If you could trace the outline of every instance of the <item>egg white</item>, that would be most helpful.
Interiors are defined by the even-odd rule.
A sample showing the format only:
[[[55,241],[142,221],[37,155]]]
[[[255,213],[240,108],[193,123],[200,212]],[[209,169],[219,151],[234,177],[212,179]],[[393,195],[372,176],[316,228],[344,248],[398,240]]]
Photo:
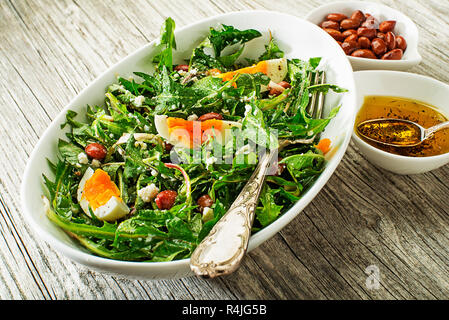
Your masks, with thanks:
[[[109,199],[107,203],[101,206],[94,210],[92,210],[96,218],[103,221],[114,221],[121,218],[129,213],[130,209],[120,198],[114,196]],[[77,193],[77,198],[78,202],[85,213],[91,218],[90,207],[88,200],[82,197],[86,181],[91,178],[94,173],[93,169],[89,167],[86,170],[78,186]]]

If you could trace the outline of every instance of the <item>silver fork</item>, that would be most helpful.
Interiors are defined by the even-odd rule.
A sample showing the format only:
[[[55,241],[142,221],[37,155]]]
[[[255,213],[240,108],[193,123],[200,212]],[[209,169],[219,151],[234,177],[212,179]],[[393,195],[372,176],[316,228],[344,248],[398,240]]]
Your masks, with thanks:
[[[249,240],[256,209],[268,169],[278,151],[291,144],[310,144],[315,140],[316,136],[307,139],[289,140],[280,140],[278,149],[270,150],[263,156],[252,175],[225,215],[221,218],[193,252],[190,261],[190,265],[191,269],[195,274],[204,278],[211,278],[232,273],[239,267],[241,261],[247,250]],[[324,94],[320,93],[314,93],[311,98],[307,110],[310,116],[317,118],[322,118],[324,99]],[[324,83],[325,77],[324,72],[317,72],[313,78],[313,84]],[[312,77],[308,81],[312,83]]]

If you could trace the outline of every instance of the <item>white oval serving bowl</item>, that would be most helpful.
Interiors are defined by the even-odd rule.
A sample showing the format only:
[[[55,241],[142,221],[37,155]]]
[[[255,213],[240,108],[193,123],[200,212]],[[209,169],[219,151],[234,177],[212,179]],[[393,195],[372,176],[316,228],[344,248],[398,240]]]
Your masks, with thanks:
[[[394,31],[395,35],[399,35],[404,37],[407,43],[407,47],[401,60],[387,60],[362,58],[347,56],[352,66],[354,71],[363,70],[381,69],[403,71],[407,70],[421,62],[422,58],[418,51],[418,40],[419,36],[417,28],[413,21],[401,12],[382,4],[362,1],[342,1],[327,4],[319,7],[311,11],[305,18],[307,20],[317,25],[321,23],[329,13],[343,13],[349,17],[355,10],[360,10],[364,13],[369,13],[375,17],[379,22],[386,20],[396,20],[397,22]]]
[[[177,64],[190,55],[191,51],[209,32],[210,27],[217,27],[221,23],[234,26],[239,29],[253,28],[262,32],[264,36],[248,43],[242,56],[257,58],[264,50],[264,45],[268,43],[269,29],[280,46],[285,52],[287,58],[296,58],[305,59],[319,56],[323,57],[328,82],[347,88],[349,92],[342,94],[329,93],[326,97],[324,113],[328,114],[333,106],[341,104],[340,112],[329,124],[322,136],[332,140],[332,148],[327,157],[329,160],[324,171],[313,185],[294,206],[273,223],[251,237],[249,244],[250,251],[274,235],[304,209],[326,183],[342,159],[350,140],[355,118],[355,86],[351,67],[342,50],[338,50],[338,44],[317,26],[297,17],[286,14],[269,11],[247,11],[230,13],[209,18],[177,30],[175,34],[178,49],[173,56]],[[77,262],[99,271],[132,278],[156,279],[167,278],[178,278],[192,275],[189,265],[189,259],[167,262],[132,262],[112,260],[93,255],[70,238],[64,231],[53,224],[46,218],[41,197],[43,191],[42,174],[51,175],[45,158],[55,160],[57,155],[57,142],[59,138],[64,138],[67,128],[61,131],[60,126],[65,120],[65,115],[68,109],[78,112],[80,117],[85,114],[86,105],[102,105],[106,86],[115,82],[117,74],[126,77],[137,71],[150,73],[154,71],[151,61],[157,39],[128,56],[101,75],[71,101],[52,122],[40,139],[30,157],[22,181],[21,194],[24,216],[36,232],[55,249]]]
[[[449,93],[449,85],[426,76],[404,72],[371,70],[373,71],[360,71],[354,73],[357,95],[357,111],[363,105],[364,97],[369,95],[388,96],[408,98],[427,103],[435,107],[441,113],[449,119],[449,105],[448,101]],[[381,150],[372,146],[361,139],[354,131],[352,136],[354,142],[361,152],[370,162],[379,167],[398,174],[414,174],[423,173],[441,167],[449,162],[449,153],[434,156],[424,157],[411,157],[392,154]]]

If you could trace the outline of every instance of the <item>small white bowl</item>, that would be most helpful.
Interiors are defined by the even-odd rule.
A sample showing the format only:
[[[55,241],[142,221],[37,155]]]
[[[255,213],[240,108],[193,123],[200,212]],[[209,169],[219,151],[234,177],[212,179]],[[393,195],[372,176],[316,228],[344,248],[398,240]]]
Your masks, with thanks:
[[[318,25],[322,22],[329,13],[343,13],[349,17],[355,10],[360,10],[364,13],[368,13],[375,17],[380,22],[386,20],[393,20],[397,21],[394,31],[395,35],[403,36],[407,43],[407,47],[401,60],[388,60],[361,58],[348,56],[350,62],[354,71],[376,69],[383,70],[393,70],[404,71],[414,66],[419,64],[422,58],[418,51],[418,30],[413,21],[401,12],[382,4],[360,1],[346,1],[342,2],[335,2],[321,6],[311,11],[304,19]]]
[[[181,62],[208,34],[211,27],[217,27],[221,24],[231,25],[239,29],[253,28],[261,31],[263,35],[247,44],[243,56],[256,59],[264,50],[271,33],[284,51],[287,58],[307,59],[313,57],[323,57],[323,65],[328,82],[349,89],[344,95],[330,92],[326,97],[323,115],[327,116],[334,105],[341,105],[338,114],[330,122],[323,133],[322,138],[329,138],[332,142],[331,150],[325,155],[328,161],[325,169],[316,181],[297,203],[274,222],[252,236],[247,249],[252,250],[272,237],[292,220],[307,206],[323,187],[331,176],[340,162],[350,141],[355,119],[355,88],[352,69],[342,50],[338,49],[338,44],[316,25],[295,16],[271,11],[239,11],[208,18],[176,30],[177,49],[174,53],[175,64]],[[101,105],[104,101],[105,88],[116,80],[117,73],[124,77],[131,76],[133,71],[153,73],[154,69],[150,59],[156,52],[159,40],[154,40],[122,60],[102,74],[72,100],[51,123],[38,142],[30,157],[22,180],[21,195],[24,217],[34,230],[54,248],[75,261],[102,272],[117,274],[131,278],[157,279],[178,278],[193,275],[189,267],[189,259],[166,262],[136,262],[112,260],[93,255],[79,245],[46,217],[41,196],[44,192],[42,174],[52,177],[47,158],[54,162],[57,155],[57,138],[64,138],[68,128],[61,129],[61,124],[65,122],[65,114],[69,109],[78,113],[81,120],[85,114],[87,105]]]
[[[449,85],[426,76],[404,72],[371,70],[373,71],[360,71],[354,73],[357,92],[357,110],[359,110],[363,104],[365,96],[373,95],[402,97],[424,102],[437,108],[439,112],[448,118],[449,112],[449,105],[448,101],[449,93]],[[353,131],[352,139],[363,155],[372,163],[377,166],[398,174],[415,174],[422,173],[439,168],[449,162],[449,153],[434,156],[424,157],[411,157],[392,154],[381,150],[372,146],[364,141]]]

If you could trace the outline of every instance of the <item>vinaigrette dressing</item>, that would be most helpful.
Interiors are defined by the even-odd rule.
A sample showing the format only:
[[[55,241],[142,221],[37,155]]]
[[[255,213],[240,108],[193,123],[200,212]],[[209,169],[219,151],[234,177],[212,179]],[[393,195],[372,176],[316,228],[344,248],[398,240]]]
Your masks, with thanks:
[[[417,123],[427,129],[448,119],[434,107],[425,103],[410,99],[397,97],[379,96],[366,96],[363,104],[356,117],[355,127],[357,132],[357,127],[359,123],[366,120],[382,118],[388,118],[409,120]],[[390,153],[407,156],[421,157],[438,155],[449,152],[449,129],[447,128],[437,132],[431,137],[425,140],[417,146],[405,147],[406,146],[397,147],[384,145],[370,140],[363,137],[357,133],[360,138],[369,144],[375,147]],[[405,145],[413,142],[419,140],[419,135],[413,126],[404,126],[404,123],[392,121],[388,122],[374,122],[361,128],[365,134],[380,141],[389,142],[399,142]]]

